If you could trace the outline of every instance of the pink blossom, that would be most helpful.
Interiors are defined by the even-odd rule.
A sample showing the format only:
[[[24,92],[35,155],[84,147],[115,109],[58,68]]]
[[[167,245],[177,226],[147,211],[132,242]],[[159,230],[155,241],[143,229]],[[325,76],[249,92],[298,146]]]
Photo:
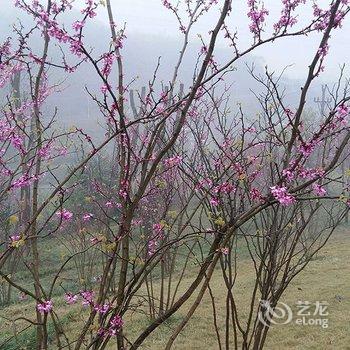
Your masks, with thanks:
[[[22,176],[15,180],[13,182],[11,187],[15,189],[18,188],[22,188],[30,185],[36,178],[36,177],[32,175],[33,176],[26,175],[22,175]]]
[[[293,119],[294,115],[294,113],[291,109],[287,108],[284,110],[285,114],[289,117],[287,118]]]
[[[80,294],[83,299],[82,304],[84,306],[92,305],[93,303],[94,292],[92,291],[81,291]]]
[[[294,26],[297,22],[297,20],[296,16],[293,16],[292,13],[300,4],[305,4],[306,0],[282,0],[284,7],[281,12],[281,16],[278,22],[274,24],[274,28],[277,33],[281,28],[285,28]]]
[[[97,305],[94,306],[94,310],[100,313],[101,314],[106,314],[109,310],[111,307],[111,305],[107,303],[106,303],[102,305],[95,304]]]
[[[181,163],[182,159],[182,157],[180,156],[175,156],[164,160],[164,164],[170,167],[177,166]]]
[[[162,0],[163,5],[168,9],[171,9],[172,7],[172,6],[168,0]]]
[[[318,143],[314,140],[311,141],[307,143],[303,142],[299,147],[299,150],[302,155],[306,158],[309,157],[314,150],[317,144]]]
[[[63,221],[70,221],[73,217],[73,213],[67,210],[67,209],[63,209],[61,210],[57,212],[56,211],[56,216],[57,216]]]
[[[214,198],[214,197],[210,199],[210,204],[214,207],[218,206],[219,204],[220,203],[218,198]]]
[[[89,18],[94,18],[96,16],[96,12],[94,10],[96,6],[96,3],[92,0],[86,0],[85,2],[87,6],[83,9],[81,11],[82,14],[84,14],[88,15]]]
[[[156,252],[158,245],[159,245],[157,240],[153,238],[149,240],[148,243],[147,248],[148,246],[148,255],[150,256],[154,255],[155,251]]]
[[[97,332],[97,335],[100,337],[105,337],[108,333],[106,329],[102,327],[100,327]]]
[[[159,240],[164,238],[164,224],[160,223],[157,223],[153,225],[153,230],[152,235],[149,241],[148,242],[148,255],[151,256],[155,253],[156,250],[159,245]]]
[[[227,247],[221,247],[223,248],[219,248],[217,251],[222,253],[224,255],[228,255],[229,253],[229,248]]]
[[[82,44],[80,40],[71,39],[70,42],[70,49],[71,53],[79,57],[81,56],[82,52]]]
[[[313,183],[312,186],[313,191],[315,195],[320,196],[325,196],[327,192],[325,188],[324,188],[320,185],[316,183]]]
[[[347,118],[349,115],[349,107],[344,104],[338,106],[336,112],[336,116],[334,125],[331,125],[333,130],[335,128],[338,126],[346,126],[347,124]]]
[[[72,28],[76,31],[78,32],[79,31],[84,27],[85,23],[84,21],[76,21],[72,24]]]
[[[349,113],[349,107],[344,104],[343,104],[337,107],[337,114],[341,117],[346,117]]]
[[[53,305],[52,300],[47,300],[42,303],[38,303],[37,306],[37,310],[42,314],[46,314],[50,312],[53,308]]]
[[[243,130],[246,132],[252,133],[256,133],[257,131],[255,127],[251,126]]]
[[[110,322],[109,326],[106,328],[100,327],[97,332],[100,337],[111,336],[115,336],[119,333],[122,328],[124,323],[122,319],[119,315],[115,315]]]
[[[103,87],[102,85],[100,89],[103,94],[105,94],[108,90],[108,86],[107,85],[103,85]]]
[[[38,154],[39,157],[44,158],[44,159],[49,157],[50,155],[51,148],[51,144],[49,141],[48,143],[39,149]]]
[[[120,35],[116,38],[114,42],[115,46],[115,48],[119,50],[120,49],[122,49],[124,44],[123,43],[123,42],[126,37],[124,34],[122,34]]]
[[[111,71],[115,57],[112,53],[108,53],[103,55],[103,61],[102,74],[107,77],[108,77]]]
[[[312,179],[320,178],[324,176],[325,172],[322,168],[303,168],[303,167],[298,170],[298,175],[300,178],[314,180]]]
[[[295,178],[295,174],[290,170],[288,169],[284,169],[282,172],[283,176],[290,182],[291,181]]]
[[[288,206],[294,203],[295,203],[296,200],[295,199],[291,194],[287,192],[287,188],[286,187],[272,186],[274,187],[270,187],[271,191],[271,192],[274,197],[280,204],[284,206]]]
[[[263,201],[263,197],[260,191],[256,188],[252,188],[250,191],[250,196],[252,200],[259,201]]]
[[[69,293],[66,293],[64,297],[66,302],[71,305],[71,304],[75,304],[77,302],[78,296],[68,292]]]
[[[263,7],[263,6],[259,9],[255,0],[248,0],[248,5],[250,8],[248,13],[247,14],[250,19],[251,19],[251,23],[249,26],[250,31],[256,36],[258,36],[259,35],[262,28],[262,25],[265,21],[267,15],[269,15],[269,11]]]
[[[235,185],[234,187],[231,183],[225,182],[219,185],[214,187],[213,191],[216,193],[230,194],[230,193],[235,191],[236,190]]]
[[[212,185],[212,180],[210,178],[206,178],[206,179],[201,180],[197,183],[196,188],[196,190],[201,190],[207,187],[211,187]]]
[[[119,315],[115,315],[117,316],[114,316],[110,322],[110,327],[115,329],[119,331],[122,327],[124,325],[124,321],[122,319]]]
[[[23,138],[16,134],[12,134],[11,137],[11,142],[14,147],[23,153]]]
[[[326,43],[326,44],[318,49],[318,53],[322,59],[323,58],[328,54],[329,49],[329,45]]]
[[[126,199],[128,195],[127,191],[126,191],[122,189],[119,190],[119,195],[125,200]]]

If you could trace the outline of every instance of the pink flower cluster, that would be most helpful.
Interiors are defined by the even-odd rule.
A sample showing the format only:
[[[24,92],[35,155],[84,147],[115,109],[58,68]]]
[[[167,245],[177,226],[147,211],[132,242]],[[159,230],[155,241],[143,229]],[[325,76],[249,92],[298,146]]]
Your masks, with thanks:
[[[162,0],[163,6],[167,8],[168,9],[172,9],[172,7],[171,3],[167,0]]]
[[[94,295],[94,291],[84,290],[86,291],[81,291],[77,294],[70,293],[66,293],[64,297],[68,305],[74,304],[78,301],[79,295],[82,299],[82,306],[90,306],[101,315],[105,315],[111,310],[112,306],[110,303],[105,303],[101,305],[95,303],[93,299]],[[115,315],[110,321],[108,328],[100,328],[98,332],[99,335],[102,336],[108,335],[113,336],[119,332],[122,327],[124,323],[122,319],[119,315]]]
[[[164,164],[169,167],[172,167],[180,165],[182,161],[182,157],[180,156],[173,156],[175,157],[171,157],[164,160]]]
[[[114,336],[118,334],[122,328],[124,324],[124,322],[121,317],[122,316],[116,315],[111,320],[108,328],[102,328],[104,327],[99,328],[98,333],[98,335],[103,337],[106,336]]]
[[[52,300],[47,300],[42,303],[38,303],[37,306],[37,310],[42,314],[48,314],[53,308],[53,304]]]
[[[220,248],[216,251],[222,253],[224,255],[228,255],[229,253],[229,248],[227,247],[224,247]]]
[[[329,51],[329,46],[327,42],[326,44],[318,49],[318,53],[321,59],[322,59],[327,55]]]
[[[55,39],[60,43],[68,43],[70,46],[70,52],[79,57],[82,55],[82,48],[81,37],[79,33],[70,36],[65,29],[60,27],[56,19],[58,14],[65,11],[67,9],[72,9],[72,6],[70,2],[66,0],[61,0],[61,6],[54,2],[52,4],[52,10],[49,14],[43,5],[38,1],[33,1],[31,6],[22,4],[20,1],[16,1],[16,6],[19,7],[31,15],[35,14],[35,18],[39,27],[43,29],[47,27],[47,32],[50,37]],[[97,6],[96,2],[92,0],[85,0],[86,7],[80,12],[90,18],[97,16],[95,10]],[[81,31],[85,24],[85,20],[80,21],[75,21],[72,25],[74,31],[79,32]],[[70,68],[67,64],[65,69],[69,72],[75,70]]]
[[[211,187],[213,182],[212,181],[210,178],[206,178],[201,180],[196,184],[196,190],[199,191],[205,189],[207,187]]]
[[[94,306],[94,310],[103,315],[107,313],[110,310],[111,306],[109,303],[106,303],[102,305],[96,304]]]
[[[76,21],[72,24],[72,28],[77,32],[78,32],[84,27],[85,23],[85,21]]]
[[[274,24],[274,29],[276,33],[280,30],[280,29],[294,26],[297,22],[297,17],[292,15],[292,12],[296,10],[297,7],[301,4],[305,4],[307,0],[282,0],[282,2],[284,6],[281,12],[281,16],[278,22]]]
[[[250,196],[253,201],[257,201],[260,202],[264,201],[264,198],[260,190],[256,188],[252,188],[250,191]]]
[[[333,123],[331,123],[330,127],[332,130],[339,126],[346,126],[348,122],[347,117],[349,116],[350,112],[350,110],[348,106],[344,104],[343,104],[339,106],[338,105],[336,112],[335,119]]]
[[[33,175],[29,176],[30,175],[22,175],[17,179],[12,182],[11,188],[14,189],[22,188],[30,185],[37,177]]]
[[[295,179],[296,173],[292,171],[289,169],[284,169],[282,172],[282,174],[286,179],[289,183],[290,182]]]
[[[107,201],[105,204],[106,207],[109,208],[113,208],[114,207],[114,203],[111,201]]]
[[[236,190],[235,186],[230,183],[226,182],[225,182],[221,184],[216,186],[213,188],[213,192],[217,194],[229,194],[235,191]]]
[[[220,202],[218,198],[214,197],[212,197],[209,202],[210,202],[210,203],[213,207],[217,207],[218,206]]]
[[[65,221],[70,221],[73,217],[73,213],[67,210],[67,209],[63,209],[61,210],[57,212],[56,211],[56,216],[60,218],[60,220]]]
[[[274,187],[270,187],[271,192],[273,196],[280,204],[284,206],[288,206],[292,204],[296,201],[294,197],[289,193],[288,192],[286,187],[272,186]]]
[[[126,200],[128,196],[129,190],[129,181],[127,180],[122,180],[120,185],[119,194],[124,200]]]
[[[331,15],[332,9],[332,8],[327,9],[329,10],[323,10],[316,4],[318,3],[314,3],[313,6],[313,12],[314,16],[318,18],[318,19],[314,25],[314,28],[319,31],[323,31],[324,30],[328,27]],[[341,2],[341,6],[336,13],[333,27],[338,28],[342,26],[342,22],[348,10],[347,5],[348,7],[349,1],[350,0],[342,0]]]
[[[102,314],[103,314],[107,313],[110,309],[111,305],[107,303],[102,305],[96,304],[95,304],[93,299],[94,297],[94,292],[91,290],[83,290],[85,291],[81,291],[77,294],[75,294],[68,292],[65,294],[64,298],[67,304],[72,305],[70,304],[74,304],[78,301],[79,295],[82,299],[82,306],[91,306],[97,311]]]
[[[102,70],[102,74],[106,77],[108,77],[110,75],[115,57],[116,56],[112,53],[106,53],[108,54],[104,54],[103,57],[102,61],[103,63]]]
[[[150,256],[154,255],[155,252],[159,244],[158,241],[164,237],[164,225],[161,223],[157,223],[153,225],[153,231],[152,236],[148,242],[148,255]]]
[[[83,300],[82,303],[83,306],[87,306],[95,304],[94,303],[93,299],[94,295],[94,292],[92,291],[81,291],[80,294]]]
[[[306,158],[310,156],[312,154],[316,147],[318,143],[318,141],[313,139],[309,142],[303,142],[299,147],[299,152]]]
[[[257,2],[256,0],[248,0],[249,12],[247,13],[248,17],[252,20],[249,26],[250,31],[256,36],[259,36],[262,29],[262,26],[265,21],[266,16],[269,15],[269,11],[262,6],[261,8],[258,7]]]
[[[306,168],[302,166],[299,166],[295,167],[295,163],[291,161],[289,168],[283,170],[282,173],[284,177],[284,179],[288,182],[290,182],[297,178],[313,180],[314,179],[320,178],[324,176],[325,172],[322,168]]]
[[[86,6],[87,4],[86,8],[82,9],[81,12],[82,14],[86,14],[89,18],[94,18],[96,16],[96,12],[93,10],[95,10],[97,6],[95,1],[93,0],[85,0]]]
[[[68,303],[66,304],[72,305],[70,304],[74,304],[76,303],[78,299],[78,295],[74,295],[74,294],[67,292],[69,293],[66,293],[64,297],[66,302]]]
[[[44,159],[46,159],[50,158],[51,151],[52,147],[52,142],[48,142],[38,150],[38,156]]]
[[[110,323],[110,329],[114,330],[112,331],[115,332],[119,332],[122,327],[124,323],[124,322],[120,316],[118,315],[117,315],[113,317]]]
[[[11,53],[11,43],[10,38],[7,38],[0,46],[0,54],[2,57],[5,56],[9,56]]]
[[[313,185],[312,183],[312,188],[315,195],[320,196],[325,196],[327,192],[325,188],[324,188],[320,185],[316,183],[314,183]]]

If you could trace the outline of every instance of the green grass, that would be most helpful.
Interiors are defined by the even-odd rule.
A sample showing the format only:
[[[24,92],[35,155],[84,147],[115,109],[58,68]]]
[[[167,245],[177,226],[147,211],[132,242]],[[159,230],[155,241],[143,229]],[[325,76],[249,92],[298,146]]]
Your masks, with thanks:
[[[266,346],[266,350],[278,350],[282,349],[297,350],[310,350],[329,349],[350,350],[350,334],[349,330],[350,318],[350,248],[350,234],[346,231],[338,233],[332,238],[327,246],[312,260],[307,268],[293,281],[281,300],[296,309],[295,305],[298,300],[315,302],[326,300],[329,304],[329,329],[324,329],[314,326],[300,326],[293,324],[275,326],[270,331]],[[214,350],[218,349],[217,341],[213,324],[211,300],[207,292],[200,305],[185,329],[176,340],[173,349],[195,350],[203,349]],[[254,271],[248,257],[247,250],[239,245],[238,251],[239,261],[239,275],[234,290],[240,316],[243,321],[247,314],[247,306],[255,276]],[[83,311],[80,305],[68,307],[63,301],[58,287],[54,300],[55,310],[59,315],[64,329],[71,338],[76,337],[87,313]],[[154,332],[147,340],[141,349],[148,350],[159,350],[163,349],[169,337],[186,313],[193,298],[172,317]],[[221,338],[224,339],[225,305],[225,292],[221,274],[218,269],[214,274],[210,284],[216,303]],[[139,313],[129,313],[125,318],[126,324],[125,333],[128,338],[133,339],[151,322],[147,317]],[[10,318],[25,316],[29,318],[34,316],[35,304],[29,301],[21,303],[14,303],[0,311],[0,315]],[[35,331],[31,328],[18,335],[17,339],[12,340],[0,349],[8,350],[25,348],[35,350]],[[11,336],[13,329],[13,323],[0,319],[1,326],[0,335],[0,345]],[[179,290],[178,297],[192,281],[198,266],[192,264]],[[60,256],[58,252],[53,253],[47,252],[45,259],[47,264],[52,262]],[[55,270],[51,265],[43,273],[49,277],[51,271]],[[26,323],[19,321],[17,324],[18,330],[25,327]],[[65,274],[71,275],[74,270],[69,268]],[[154,288],[159,290],[159,285],[156,281]],[[56,349],[53,342],[49,349]],[[116,349],[112,342],[109,349]],[[340,301],[337,296],[342,296]]]

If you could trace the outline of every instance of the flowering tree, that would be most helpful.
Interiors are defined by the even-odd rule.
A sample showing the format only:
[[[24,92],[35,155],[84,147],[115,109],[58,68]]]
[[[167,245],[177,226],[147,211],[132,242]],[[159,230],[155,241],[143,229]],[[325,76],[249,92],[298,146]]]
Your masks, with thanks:
[[[36,348],[45,349],[54,344],[58,347],[103,349],[116,340],[118,349],[138,349],[150,335],[193,297],[193,302],[167,342],[165,349],[170,349],[177,336],[187,324],[208,288],[217,264],[222,270],[228,299],[226,333],[229,334],[231,320],[235,347],[263,349],[269,327],[258,322],[259,298],[270,301],[274,308],[291,281],[326,242],[347,211],[347,186],[338,188],[342,181],[341,166],[345,158],[350,135],[347,121],[349,94],[342,75],[334,88],[329,112],[312,125],[305,123],[305,106],[310,86],[323,71],[331,32],[339,30],[350,8],[347,0],[334,0],[324,9],[314,3],[312,20],[305,25],[298,24],[298,13],[308,1],[282,1],[282,12],[279,18],[269,18],[269,11],[260,1],[247,1],[251,45],[242,48],[238,42],[239,33],[232,33],[227,17],[234,11],[231,1],[199,0],[174,3],[164,0],[162,5],[175,15],[184,40],[167,88],[157,81],[158,65],[147,87],[134,91],[125,79],[123,56],[124,28],[116,26],[110,1],[86,0],[78,18],[68,26],[63,19],[63,14],[74,10],[74,1],[34,1],[16,0],[13,4],[33,20],[33,28],[13,27],[16,38],[8,38],[0,47],[0,85],[7,93],[1,116],[0,192],[1,224],[6,230],[2,237],[0,256],[1,277],[8,287],[19,290],[22,298],[31,298],[35,303],[33,314],[13,321],[23,321],[36,328]],[[263,45],[288,37],[306,36],[314,32],[321,33],[321,41],[311,61],[297,106],[286,105],[278,77],[266,71],[265,77],[250,73],[262,85],[264,92],[256,95],[261,108],[257,117],[251,120],[240,106],[234,116],[229,110],[229,89],[225,85],[225,78],[234,63]],[[100,81],[100,91],[87,91],[104,119],[104,140],[99,144],[80,127],[62,131],[55,124],[57,108],[47,113],[47,98],[60,87],[49,79],[49,70],[56,69],[62,74],[73,74],[81,65],[89,65]],[[246,328],[240,324],[233,290],[237,268],[234,248],[242,237],[246,243],[256,270],[256,283],[252,295],[250,314]],[[208,12],[216,17],[216,24],[202,40],[191,86],[181,85],[178,78],[193,28]],[[85,43],[85,27],[93,22],[98,6],[107,8],[111,43],[105,53],[97,54]],[[82,317],[73,336],[64,324],[57,307],[63,303],[72,305],[82,303]],[[56,245],[63,247],[62,257],[46,277],[42,274],[45,249]],[[129,334],[128,320],[135,313],[147,314],[151,322],[136,334]],[[232,48],[232,57],[226,62],[218,62],[215,56],[215,46],[220,37]],[[31,287],[16,277],[17,260],[32,278]],[[184,282],[184,276],[193,260],[197,264],[190,284]],[[42,41],[42,51],[38,54],[29,44],[38,34]],[[53,44],[60,48],[61,55],[52,55],[50,49]],[[325,219],[321,228],[317,223],[319,214]],[[230,341],[227,335],[225,346],[229,349]],[[217,331],[219,348],[223,344]]]

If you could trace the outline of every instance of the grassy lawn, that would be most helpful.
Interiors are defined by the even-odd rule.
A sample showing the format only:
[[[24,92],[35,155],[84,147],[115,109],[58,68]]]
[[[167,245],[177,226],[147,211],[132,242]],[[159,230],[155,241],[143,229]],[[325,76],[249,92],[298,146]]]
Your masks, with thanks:
[[[293,322],[286,325],[276,325],[271,328],[265,348],[269,350],[292,349],[290,350],[350,349],[350,251],[350,235],[342,233],[336,235],[310,264],[291,284],[281,301],[290,305],[295,313],[297,312],[296,304],[298,300],[314,302],[319,301],[325,301],[329,304],[328,309],[329,328],[312,325],[298,325]],[[211,300],[208,292],[190,322],[183,332],[177,339],[173,348],[194,350],[198,349],[218,349],[215,331],[213,327]],[[244,260],[239,267],[239,276],[235,290],[239,312],[243,320],[246,310],[244,306],[250,295],[254,276],[251,265]],[[216,272],[210,284],[217,306],[219,328],[221,332],[221,339],[224,339],[224,321],[225,315],[224,311],[226,294],[220,274]],[[162,350],[172,330],[186,311],[186,304],[171,322],[159,329],[143,348],[149,350]]]
[[[290,305],[296,314],[296,301],[325,301],[329,304],[328,309],[329,328],[312,325],[297,325],[293,322],[286,325],[275,325],[270,331],[265,349],[271,350],[289,349],[293,350],[334,349],[345,350],[350,348],[350,234],[344,231],[335,235],[328,244],[313,260],[309,265],[291,284],[281,301]],[[173,348],[189,350],[202,349],[218,349],[212,315],[212,304],[208,292],[187,326],[177,339]],[[254,273],[250,261],[244,258],[239,261],[237,282],[234,290],[237,301],[239,315],[243,321],[247,311],[246,307],[254,280]],[[155,331],[141,349],[158,350],[163,349],[168,338],[187,310],[191,303],[186,303],[176,315]],[[69,334],[73,335],[84,317],[79,304],[68,308],[60,298],[54,298],[55,309],[62,317],[64,327]],[[214,295],[217,309],[219,327],[222,339],[224,339],[225,303],[226,294],[221,275],[219,269],[214,275],[210,284],[211,289]],[[148,323],[147,318],[138,314],[126,316],[126,336],[132,340]],[[27,302],[20,304],[14,304],[7,308],[0,311],[0,315],[7,317],[22,316],[31,317],[35,306],[31,303]],[[26,344],[26,349],[33,349],[34,332],[30,328],[18,336],[19,342],[12,341],[0,348],[5,350],[20,349]],[[14,328],[13,324],[2,318],[0,322],[0,345],[6,339]],[[178,293],[180,294],[193,279],[190,271]],[[21,321],[16,328],[21,330]],[[109,349],[116,349],[112,343]],[[52,349],[57,348],[52,344]]]

